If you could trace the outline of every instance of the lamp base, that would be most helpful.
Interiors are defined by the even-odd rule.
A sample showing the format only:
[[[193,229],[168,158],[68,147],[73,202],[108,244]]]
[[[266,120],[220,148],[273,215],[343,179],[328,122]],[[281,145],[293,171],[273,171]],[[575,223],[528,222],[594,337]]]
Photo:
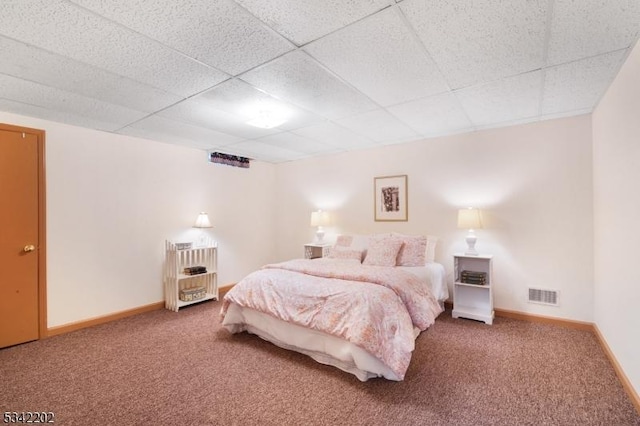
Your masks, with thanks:
[[[465,239],[467,246],[468,246],[466,252],[465,250],[465,255],[476,256],[480,255],[476,249],[475,250],[475,246],[477,239],[477,238],[473,230],[470,230],[469,233]]]
[[[318,227],[318,229],[316,232],[316,243],[322,244],[324,241],[324,237],[325,233],[322,227]]]

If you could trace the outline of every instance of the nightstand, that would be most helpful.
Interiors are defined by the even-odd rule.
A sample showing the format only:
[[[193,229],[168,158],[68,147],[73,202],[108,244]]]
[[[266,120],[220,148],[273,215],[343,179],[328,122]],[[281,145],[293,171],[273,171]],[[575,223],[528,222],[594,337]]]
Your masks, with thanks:
[[[326,257],[329,253],[330,249],[333,246],[330,244],[326,244],[310,243],[304,245],[304,255],[305,259],[313,259]]]
[[[475,256],[460,254],[454,254],[454,305],[452,313],[453,318],[466,318],[485,322],[487,324],[491,325],[494,317],[493,300],[492,255],[479,255]]]

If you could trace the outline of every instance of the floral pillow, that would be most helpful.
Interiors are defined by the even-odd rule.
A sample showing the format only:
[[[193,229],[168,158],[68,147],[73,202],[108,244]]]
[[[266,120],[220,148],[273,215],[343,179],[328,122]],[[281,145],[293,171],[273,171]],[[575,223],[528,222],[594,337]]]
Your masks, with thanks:
[[[388,237],[390,238],[372,238],[363,264],[373,266],[396,266],[396,262],[398,254],[403,244],[401,239]]]
[[[337,245],[330,249],[330,251],[327,257],[332,259],[349,260],[357,260],[359,263],[362,262],[362,254],[363,254],[362,250],[345,247]]]
[[[425,254],[427,246],[427,236],[411,236],[394,233],[392,236],[399,239],[404,242],[397,256],[397,266],[424,266],[426,259]]]

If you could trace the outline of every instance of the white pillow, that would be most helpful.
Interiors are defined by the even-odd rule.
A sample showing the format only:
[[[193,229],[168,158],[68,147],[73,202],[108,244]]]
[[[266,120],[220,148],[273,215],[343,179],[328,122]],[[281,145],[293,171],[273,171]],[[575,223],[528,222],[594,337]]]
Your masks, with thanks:
[[[427,242],[425,252],[425,260],[427,263],[431,263],[435,262],[435,251],[437,243],[439,239],[439,238],[435,236],[427,235]]]

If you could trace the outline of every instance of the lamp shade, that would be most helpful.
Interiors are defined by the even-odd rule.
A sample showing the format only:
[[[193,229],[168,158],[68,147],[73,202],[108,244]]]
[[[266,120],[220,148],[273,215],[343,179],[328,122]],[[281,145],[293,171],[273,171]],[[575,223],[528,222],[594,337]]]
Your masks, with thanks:
[[[467,208],[465,209],[460,209],[458,212],[458,228],[465,229],[482,229],[482,224],[479,210],[474,208]]]
[[[330,221],[329,214],[328,212],[320,210],[312,212],[311,217],[310,226],[314,227],[319,226],[328,226]]]
[[[212,228],[212,226],[209,219],[208,214],[204,212],[201,212],[198,216],[195,223],[192,227],[199,228]]]

